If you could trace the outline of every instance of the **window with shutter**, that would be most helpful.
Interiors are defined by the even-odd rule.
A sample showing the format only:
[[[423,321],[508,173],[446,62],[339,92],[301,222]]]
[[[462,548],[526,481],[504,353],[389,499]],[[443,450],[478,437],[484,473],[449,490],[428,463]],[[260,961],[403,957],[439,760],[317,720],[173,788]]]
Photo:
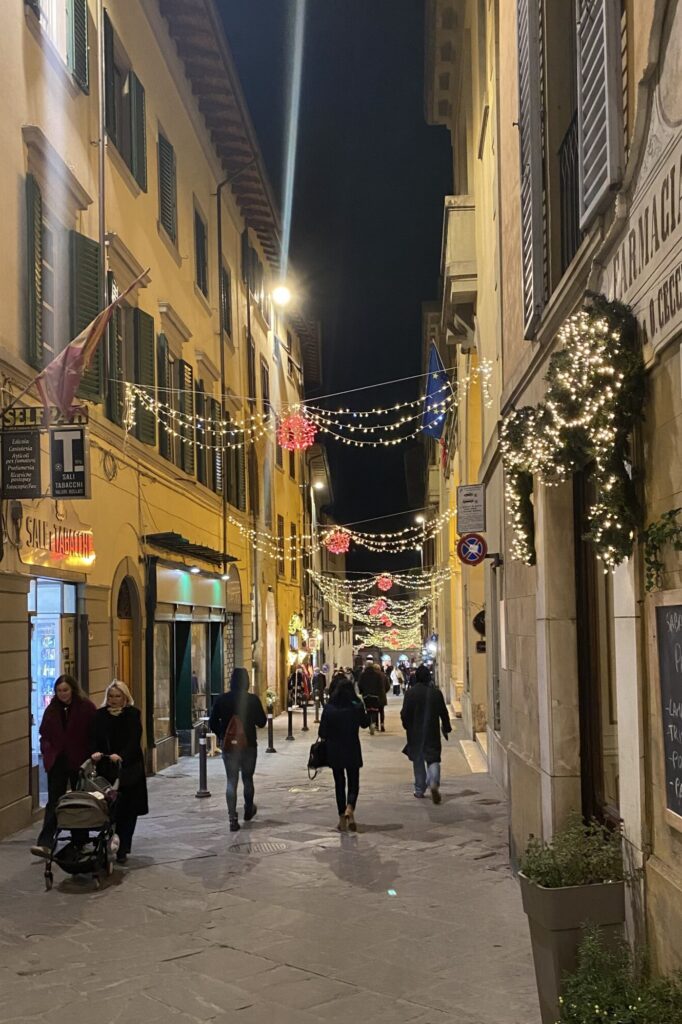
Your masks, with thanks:
[[[277,571],[279,576],[284,576],[285,572],[285,555],[284,551],[285,545],[285,526],[283,516],[277,515]]]
[[[266,450],[264,456],[262,468],[263,486],[263,494],[264,520],[266,528],[271,530],[273,523],[272,481],[272,459],[271,452]]]
[[[280,444],[279,444],[275,438],[275,450],[276,464],[278,468],[283,468],[283,450]]]
[[[241,258],[242,280],[248,284],[251,276],[251,252],[249,242],[248,229],[244,229],[241,236]]]
[[[580,226],[583,231],[603,208],[611,192],[621,180],[623,159],[622,110],[622,59],[620,49],[620,0],[578,0],[577,44],[578,48],[578,115],[580,182]]]
[[[195,206],[194,215],[195,249],[195,260],[196,282],[197,286],[204,296],[208,298],[208,264],[207,231],[205,222],[199,210]]]
[[[522,270],[524,336],[529,339],[534,335],[545,301],[544,218],[544,196],[542,130],[542,83],[543,53],[541,15],[541,0],[517,0],[519,103],[518,121],[519,125],[520,158]]]
[[[172,406],[173,399],[172,390],[172,379],[171,375],[167,340],[165,334],[159,334],[157,341],[157,398],[162,408]],[[162,457],[173,462],[173,439],[169,431],[170,421],[167,413],[162,413],[159,418],[159,451]]]
[[[220,402],[212,398],[210,401],[211,410],[210,414],[212,427],[212,450],[211,454],[212,464],[212,487],[216,494],[223,494],[223,456],[222,445],[223,441],[222,428],[222,412]]]
[[[256,372],[255,363],[256,359],[255,344],[253,337],[248,338],[247,353],[247,379],[248,401],[252,407],[255,405],[257,388],[256,387]]]
[[[100,251],[98,242],[72,230],[69,234],[70,264],[70,339],[74,338],[95,319],[101,308]],[[96,348],[89,367],[83,375],[78,392],[79,397],[95,402],[101,402],[103,389],[102,352],[101,343]]]
[[[153,398],[155,391],[155,330],[153,317],[140,309],[135,309],[133,313],[135,364],[135,381],[149,398]],[[154,414],[138,401],[136,409],[136,435],[139,440],[152,447],[156,447],[156,420]]]
[[[246,511],[246,490],[245,457],[245,449],[242,444],[236,451],[236,489],[237,507],[242,511]]]
[[[289,450],[289,474],[292,480],[296,480],[296,454],[294,450]]]
[[[261,396],[263,416],[266,418],[270,416],[270,381],[269,368],[265,360],[261,358]]]
[[[87,0],[67,0],[67,30],[68,34],[67,43],[67,61],[69,69],[74,79],[85,93],[89,93],[89,68],[88,63],[89,53],[88,30],[88,11]]]
[[[208,464],[206,447],[210,442],[206,419],[206,399],[202,380],[195,383],[196,442],[196,470],[197,480],[204,485],[208,484],[207,472]]]
[[[183,417],[180,431],[182,436],[181,464],[184,471],[188,474],[193,476],[195,471],[195,440],[194,421],[195,417],[194,398],[194,385],[193,368],[185,360],[179,360],[179,408]]]
[[[159,222],[171,240],[175,243],[177,242],[177,205],[176,166],[174,149],[170,142],[160,133],[158,139],[159,187]]]
[[[27,361],[36,369],[40,370],[43,366],[43,326],[42,317],[43,307],[42,280],[43,246],[43,220],[41,191],[33,175],[27,175],[26,182],[27,223],[27,274],[28,316]]]
[[[297,529],[296,524],[291,523],[290,531],[291,563],[291,576],[292,580],[297,579],[298,571],[297,573],[298,567],[297,563],[298,557],[298,548]]]
[[[147,188],[146,129],[146,114],[145,91],[135,73],[131,71],[129,75],[130,104],[131,112],[131,170],[140,188],[146,192]]]
[[[108,137],[115,142],[116,136],[115,73],[114,54],[114,37],[113,28],[107,12],[104,11],[104,43],[105,99],[105,124]]]
[[[221,307],[222,328],[225,336],[232,337],[232,312],[231,289],[231,277],[229,269],[224,263],[221,272],[221,293],[220,297]]]
[[[122,425],[124,413],[124,337],[123,333],[124,311],[118,306],[108,326],[106,342],[109,354],[109,377],[105,387],[107,411],[107,417],[118,425]],[[107,295],[110,302],[118,296],[119,292],[113,273],[108,270],[107,275]]]

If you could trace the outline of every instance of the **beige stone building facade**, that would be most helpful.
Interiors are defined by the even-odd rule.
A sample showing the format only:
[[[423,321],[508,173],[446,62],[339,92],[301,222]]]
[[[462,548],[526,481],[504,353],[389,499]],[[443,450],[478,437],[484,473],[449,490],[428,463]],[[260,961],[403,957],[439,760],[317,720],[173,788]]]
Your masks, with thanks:
[[[475,355],[492,363],[490,408],[472,391],[456,416],[480,423],[480,455],[477,467],[455,422],[452,479],[465,458],[486,488],[488,548],[501,556],[485,566],[488,764],[509,795],[511,859],[517,865],[530,833],[551,836],[572,809],[622,825],[628,863],[642,869],[641,882],[628,889],[629,934],[647,940],[657,968],[666,972],[682,965],[682,831],[680,724],[682,685],[677,637],[682,591],[679,556],[668,542],[660,546],[661,573],[647,580],[645,558],[653,553],[643,530],[680,506],[682,464],[679,439],[682,226],[680,200],[682,128],[679,82],[682,10],[678,0],[577,0],[564,4],[519,0],[513,3],[440,1],[429,6],[427,77],[429,119],[448,126],[453,140],[455,209],[475,206]],[[538,406],[546,396],[550,356],[561,348],[560,329],[583,306],[588,290],[629,304],[636,318],[646,378],[644,413],[628,440],[625,466],[641,509],[629,557],[607,573],[585,525],[597,502],[595,466],[586,459],[556,487],[530,475],[534,565],[518,559],[518,539],[505,495],[499,430],[515,409]],[[450,299],[449,266],[471,261],[469,236],[461,232],[444,266],[443,314]],[[461,628],[451,605],[452,631]]]
[[[4,261],[0,284],[0,365],[3,409],[8,407],[41,368],[114,296],[142,277],[121,307],[80,388],[88,417],[84,442],[90,482],[86,499],[60,498],[50,477],[49,444],[55,445],[55,432],[38,431],[42,479],[32,499],[5,489],[0,587],[0,835],[24,826],[41,802],[45,780],[39,757],[38,726],[57,674],[74,671],[96,703],[113,676],[127,680],[142,711],[151,771],[194,749],[197,723],[238,663],[251,669],[257,693],[285,687],[289,616],[301,608],[301,538],[304,528],[305,463],[283,451],[274,442],[274,413],[302,396],[304,370],[313,386],[319,385],[319,330],[297,314],[284,319],[269,300],[279,258],[279,218],[213,0],[192,0],[181,5],[155,0],[38,0],[10,5],[0,45],[4,107],[1,123],[0,214],[4,231]],[[246,445],[235,424],[252,415],[257,428]],[[26,444],[7,421],[2,441]],[[34,390],[16,406],[35,410],[39,404]]]

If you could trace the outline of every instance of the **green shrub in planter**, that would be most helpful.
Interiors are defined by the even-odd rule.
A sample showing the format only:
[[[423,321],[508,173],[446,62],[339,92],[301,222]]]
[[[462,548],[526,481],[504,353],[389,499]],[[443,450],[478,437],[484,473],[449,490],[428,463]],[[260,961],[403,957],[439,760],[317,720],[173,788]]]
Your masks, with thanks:
[[[682,1024],[682,975],[670,978],[651,978],[645,958],[635,958],[625,943],[608,949],[598,928],[589,928],[578,951],[578,962],[576,972],[565,977],[560,1002],[561,1024],[654,1024]]]
[[[575,812],[569,818],[565,826],[557,832],[551,842],[547,843],[531,836],[521,863],[521,870],[528,880],[546,888],[556,888],[619,881],[624,879],[621,836],[619,831],[610,831],[595,820],[585,825],[581,816]]]

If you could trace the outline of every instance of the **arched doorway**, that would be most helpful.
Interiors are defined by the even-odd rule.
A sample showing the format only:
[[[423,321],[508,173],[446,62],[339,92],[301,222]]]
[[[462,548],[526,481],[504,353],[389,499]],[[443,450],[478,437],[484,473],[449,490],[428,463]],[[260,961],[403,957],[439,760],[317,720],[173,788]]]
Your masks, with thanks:
[[[141,707],[143,703],[142,675],[138,665],[140,636],[140,608],[138,592],[135,583],[128,575],[121,580],[116,601],[116,620],[115,677],[126,683],[132,693],[136,706]]]

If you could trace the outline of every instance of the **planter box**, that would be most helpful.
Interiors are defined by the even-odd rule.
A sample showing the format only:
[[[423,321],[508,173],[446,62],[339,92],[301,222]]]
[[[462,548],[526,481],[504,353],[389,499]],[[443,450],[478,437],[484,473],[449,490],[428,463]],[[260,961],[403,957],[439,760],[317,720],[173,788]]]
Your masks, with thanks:
[[[583,927],[587,924],[599,925],[607,945],[621,939],[625,914],[624,882],[605,883],[549,889],[530,882],[522,872],[519,876],[524,910],[528,917],[538,993],[543,1024],[555,1024],[559,1019],[559,999],[563,974],[575,971],[577,963],[577,953],[583,934]]]

